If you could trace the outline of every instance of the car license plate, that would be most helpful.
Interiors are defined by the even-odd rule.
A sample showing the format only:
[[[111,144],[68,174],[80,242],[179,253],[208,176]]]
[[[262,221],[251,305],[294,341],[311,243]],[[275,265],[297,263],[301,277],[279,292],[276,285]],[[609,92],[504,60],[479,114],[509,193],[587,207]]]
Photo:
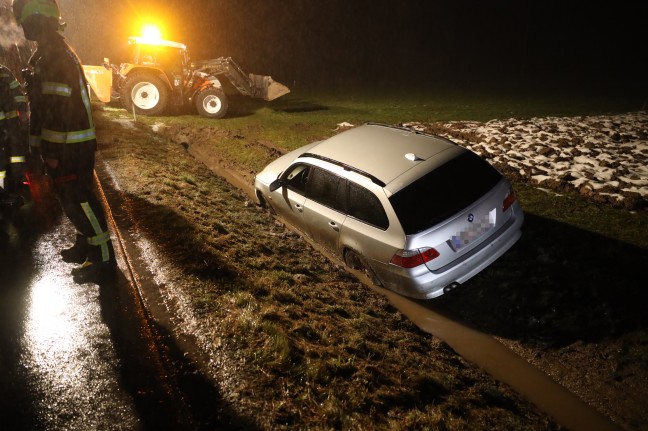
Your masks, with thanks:
[[[492,209],[491,211],[480,218],[475,218],[471,213],[468,218],[473,221],[469,224],[468,228],[454,235],[448,240],[446,241],[452,250],[456,252],[473,242],[479,238],[494,227],[496,223],[496,209]]]

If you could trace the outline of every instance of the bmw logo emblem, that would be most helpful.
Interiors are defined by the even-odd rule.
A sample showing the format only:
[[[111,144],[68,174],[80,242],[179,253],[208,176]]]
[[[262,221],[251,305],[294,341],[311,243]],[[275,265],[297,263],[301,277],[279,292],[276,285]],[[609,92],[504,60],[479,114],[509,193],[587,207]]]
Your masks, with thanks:
[[[474,220],[474,214],[470,213],[468,216],[468,222],[472,223]]]

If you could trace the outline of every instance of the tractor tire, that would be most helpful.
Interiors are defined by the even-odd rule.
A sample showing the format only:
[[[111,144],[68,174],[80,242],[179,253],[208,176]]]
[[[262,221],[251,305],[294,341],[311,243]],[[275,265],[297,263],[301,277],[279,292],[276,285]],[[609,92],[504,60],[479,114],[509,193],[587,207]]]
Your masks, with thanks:
[[[160,115],[165,112],[169,103],[170,95],[170,90],[166,83],[160,78],[150,73],[134,72],[126,78],[120,93],[120,99],[123,107],[129,111],[134,111],[138,114],[153,116]]]
[[[197,94],[194,99],[196,108],[199,115],[207,118],[218,119],[222,118],[226,115],[228,108],[228,101],[223,91],[215,87],[208,87]]]

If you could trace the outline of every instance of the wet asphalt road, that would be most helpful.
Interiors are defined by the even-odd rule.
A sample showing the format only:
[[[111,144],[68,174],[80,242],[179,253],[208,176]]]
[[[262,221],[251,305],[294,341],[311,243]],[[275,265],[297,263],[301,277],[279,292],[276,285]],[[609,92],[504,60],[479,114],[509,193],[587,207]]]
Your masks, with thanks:
[[[2,287],[0,291],[0,368],[2,372],[0,383],[1,416],[14,430],[95,429],[136,430],[141,429],[134,398],[124,386],[122,380],[123,365],[112,339],[109,313],[115,312],[106,291],[117,286],[76,285],[69,274],[72,265],[61,262],[59,250],[66,247],[69,239],[74,235],[73,227],[59,218],[59,222],[49,232],[32,236],[27,230],[9,227],[10,236],[2,251]]]
[[[31,201],[12,217],[12,222],[0,222],[0,428],[10,430],[178,430],[231,429],[233,424],[223,411],[217,392],[189,363],[170,335],[151,318],[139,298],[132,267],[126,262],[117,240],[119,271],[116,281],[101,284],[76,284],[69,273],[73,266],[60,259],[60,250],[69,246],[75,229],[61,214],[56,201],[36,190],[37,202]]]

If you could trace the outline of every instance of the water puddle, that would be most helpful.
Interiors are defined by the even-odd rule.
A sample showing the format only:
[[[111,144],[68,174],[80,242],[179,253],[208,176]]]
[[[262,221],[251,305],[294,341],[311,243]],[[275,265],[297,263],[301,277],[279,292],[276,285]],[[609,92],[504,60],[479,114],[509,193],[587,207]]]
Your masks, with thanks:
[[[494,378],[506,384],[554,418],[558,422],[571,430],[593,431],[622,430],[619,426],[552,379],[546,374],[533,366],[491,336],[462,325],[436,310],[432,302],[416,301],[383,289],[372,287],[387,297],[394,306],[420,328],[442,340],[464,358],[480,367]]]

